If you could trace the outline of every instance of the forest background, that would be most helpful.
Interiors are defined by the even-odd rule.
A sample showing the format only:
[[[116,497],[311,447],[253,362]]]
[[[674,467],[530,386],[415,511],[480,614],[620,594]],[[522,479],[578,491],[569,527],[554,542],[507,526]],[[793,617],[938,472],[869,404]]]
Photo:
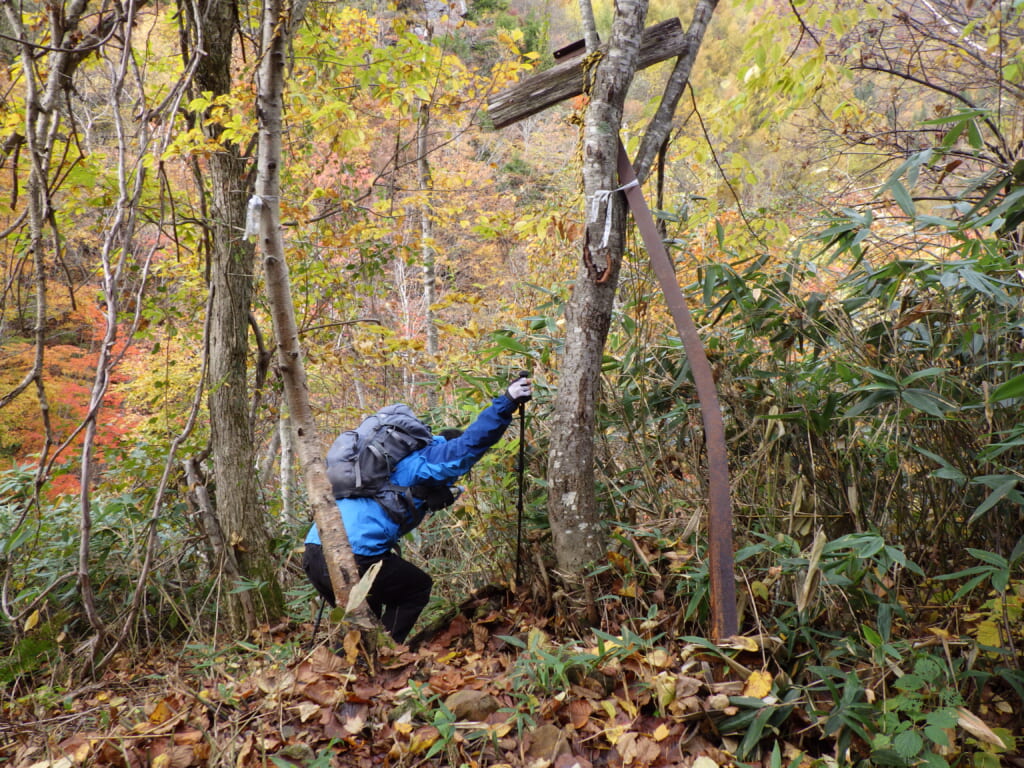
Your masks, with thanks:
[[[712,362],[727,427],[742,632],[775,638],[769,692],[739,696],[717,728],[742,760],[864,759],[889,764],[1011,764],[1021,726],[1024,589],[1022,226],[1024,219],[1024,3],[893,0],[877,4],[740,3],[716,10],[681,105],[646,189]],[[4,529],[0,676],[11,714],[48,712],[68,690],[153,645],[213,649],[270,637],[285,618],[297,647],[316,607],[297,561],[309,521],[254,243],[242,236],[254,187],[259,9],[246,7],[217,20],[217,5],[136,5],[112,16],[81,1],[66,8],[4,5],[0,225],[4,230],[0,386],[0,525]],[[582,36],[576,3],[479,1],[448,7],[308,6],[289,48],[280,214],[316,429],[325,443],[385,402],[407,401],[438,427],[466,423],[517,369],[531,370],[538,392],[528,408],[524,555],[517,560],[516,433],[478,464],[461,504],[421,528],[405,549],[438,577],[429,620],[488,583],[508,584],[542,616],[547,640],[516,641],[541,664],[596,636],[647,650],[710,637],[703,430],[687,361],[637,238],[629,231],[596,404],[596,505],[609,554],[585,572],[592,591],[573,595],[547,528],[546,445],[586,218],[580,178],[583,96],[499,131],[489,130],[485,104],[498,90],[553,64],[552,51]],[[670,63],[639,72],[626,105],[623,140],[632,154]],[[680,14],[677,5],[652,1],[647,24]],[[611,26],[611,4],[597,5],[598,28]]]

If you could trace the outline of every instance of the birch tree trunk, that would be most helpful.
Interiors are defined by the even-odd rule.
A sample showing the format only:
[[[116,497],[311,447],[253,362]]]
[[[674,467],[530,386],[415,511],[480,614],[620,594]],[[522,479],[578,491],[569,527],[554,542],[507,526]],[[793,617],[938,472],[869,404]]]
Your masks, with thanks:
[[[259,72],[258,113],[260,121],[256,197],[260,212],[259,236],[278,351],[277,361],[283,381],[290,419],[294,428],[296,453],[302,468],[314,520],[319,530],[329,574],[334,588],[337,605],[345,607],[350,590],[359,581],[358,573],[344,527],[327,478],[322,449],[310,405],[307,380],[295,317],[280,221],[280,178],[285,54],[290,32],[301,18],[301,5],[288,18],[283,0],[265,0],[262,24],[263,56]],[[353,616],[358,622],[370,624],[364,607]]]

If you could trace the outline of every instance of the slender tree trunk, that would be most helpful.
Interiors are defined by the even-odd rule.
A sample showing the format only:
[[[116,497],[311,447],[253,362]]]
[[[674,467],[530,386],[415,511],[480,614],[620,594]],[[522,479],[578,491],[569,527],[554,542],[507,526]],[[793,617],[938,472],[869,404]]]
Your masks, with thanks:
[[[428,404],[430,408],[437,408],[439,401],[439,391],[436,385],[437,361],[439,350],[439,338],[434,309],[437,299],[436,253],[433,241],[432,203],[431,194],[433,186],[429,156],[430,105],[426,102],[421,102],[417,123],[417,163],[420,192],[423,197],[420,208],[420,236],[423,277],[423,297],[426,346],[435,386],[428,387]]]
[[[280,221],[280,175],[285,54],[291,30],[301,17],[300,10],[291,19],[285,13],[283,0],[265,0],[263,19],[263,57],[259,73],[258,112],[260,121],[256,201],[260,211],[259,239],[263,255],[267,289],[278,347],[278,363],[296,439],[295,448],[304,474],[309,501],[319,531],[338,606],[345,606],[351,589],[358,581],[358,573],[344,527],[327,478],[322,449],[309,401],[308,387],[291,294]],[[369,625],[366,608],[360,608],[354,618]]]
[[[430,106],[426,102],[421,102],[417,124],[417,163],[420,192],[424,197],[420,209],[420,229],[421,255],[423,267],[423,299],[425,307],[427,350],[432,360],[437,357],[439,346],[438,333],[434,317],[433,306],[436,302],[436,263],[433,245],[433,233],[431,213],[431,202],[428,196],[432,189],[432,175],[428,156],[429,150]]]
[[[256,458],[249,404],[248,332],[254,280],[254,247],[242,237],[247,202],[252,188],[249,163],[238,146],[221,141],[221,148],[209,157],[210,194],[209,273],[212,289],[209,353],[209,406],[214,474],[216,479],[215,512],[240,577],[259,584],[258,592],[225,590],[226,608],[235,631],[242,632],[281,616],[284,602],[257,484]],[[200,5],[201,18],[193,20],[200,32],[204,54],[195,73],[198,90],[211,92],[216,96],[231,92],[233,43],[237,27],[237,5],[229,0],[207,0]],[[222,130],[215,124],[203,128],[217,141]]]

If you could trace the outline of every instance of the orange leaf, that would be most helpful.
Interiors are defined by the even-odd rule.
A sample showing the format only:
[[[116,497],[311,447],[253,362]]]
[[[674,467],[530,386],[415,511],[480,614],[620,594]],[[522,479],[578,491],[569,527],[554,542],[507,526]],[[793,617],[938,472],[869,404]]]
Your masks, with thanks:
[[[156,725],[164,723],[173,715],[173,711],[165,698],[158,702],[149,715],[150,722]]]
[[[568,711],[571,723],[574,729],[581,730],[588,722],[593,709],[592,705],[585,699],[573,699],[568,706]]]

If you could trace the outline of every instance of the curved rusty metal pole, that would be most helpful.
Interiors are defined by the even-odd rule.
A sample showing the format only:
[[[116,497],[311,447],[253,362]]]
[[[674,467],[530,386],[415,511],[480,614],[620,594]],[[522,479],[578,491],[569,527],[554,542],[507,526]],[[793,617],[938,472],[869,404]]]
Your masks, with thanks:
[[[701,340],[678,283],[673,265],[657,229],[624,146],[620,139],[617,164],[620,183],[650,257],[653,269],[659,281],[691,367],[702,414],[709,471],[709,513],[708,528],[712,622],[713,638],[717,641],[738,633],[732,536],[731,496],[723,419],[712,372]]]

